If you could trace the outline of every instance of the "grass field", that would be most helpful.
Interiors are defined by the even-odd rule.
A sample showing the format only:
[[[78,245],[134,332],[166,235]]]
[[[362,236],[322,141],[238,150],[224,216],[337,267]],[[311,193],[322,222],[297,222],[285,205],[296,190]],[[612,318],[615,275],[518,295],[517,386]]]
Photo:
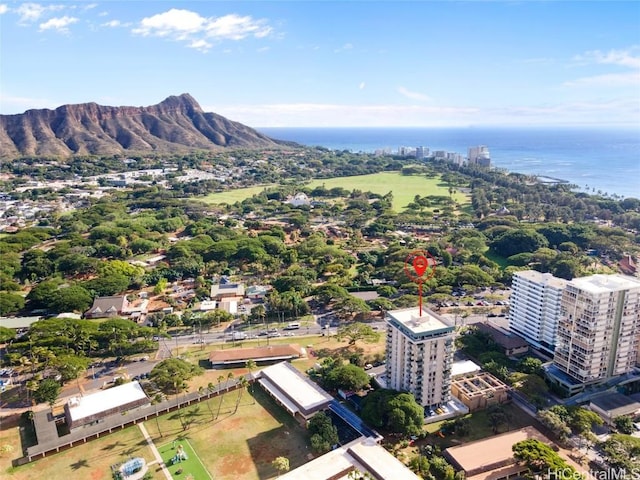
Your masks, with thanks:
[[[199,457],[194,451],[189,442],[185,439],[179,440],[177,438],[175,442],[169,442],[157,448],[166,466],[174,479],[187,478],[190,474],[193,480],[204,480],[212,478],[202,463]],[[179,445],[183,447],[183,449],[187,456],[187,460],[182,461],[178,463],[172,464],[171,459],[175,456]],[[177,473],[179,469],[182,473]]]
[[[196,391],[201,387],[206,388],[209,383],[217,384],[219,375],[226,377],[230,372],[237,376],[248,373],[247,368],[230,368],[217,370],[209,368],[207,360],[211,351],[223,349],[240,348],[247,348],[266,345],[266,338],[261,337],[261,339],[243,341],[236,344],[226,343],[207,345],[203,348],[197,346],[180,348],[180,354],[188,360],[205,368],[204,374],[194,377],[189,383],[189,391]],[[310,346],[311,351],[318,355],[327,356],[336,356],[342,351],[348,348],[346,340],[338,341],[333,337],[323,337],[318,335],[304,336],[300,334],[292,337],[271,338],[268,344],[296,344],[306,347]],[[362,350],[364,355],[371,355],[384,352],[385,348],[385,338],[382,334],[379,341],[374,344],[368,344],[361,341],[357,342],[356,347]],[[293,366],[304,372],[319,361],[317,355],[309,355],[305,358],[301,358],[292,362]],[[301,334],[305,329],[300,329]]]
[[[354,189],[383,195],[391,191],[394,197],[393,204],[394,211],[402,211],[408,204],[412,202],[415,196],[441,195],[449,196],[448,187],[440,182],[440,178],[427,178],[421,175],[409,176],[404,176],[397,172],[383,172],[367,175],[313,180],[306,185],[312,188],[323,185],[327,188],[341,187],[350,190]],[[468,195],[457,191],[452,197],[461,205],[469,202]]]
[[[487,249],[484,253],[485,256],[490,260],[495,262],[503,269],[510,265],[508,260],[504,257],[497,254],[490,249],[488,247]]]
[[[198,197],[198,200],[203,201],[208,204],[221,204],[225,203],[231,205],[235,203],[251,197],[274,185],[263,185],[261,186],[257,186],[244,188],[209,194],[203,197]]]
[[[449,195],[448,187],[440,182],[440,178],[427,178],[423,176],[404,176],[397,172],[382,172],[375,174],[314,180],[305,185],[311,188],[323,185],[327,188],[341,187],[350,190],[356,189],[384,195],[392,190],[394,198],[393,205],[395,211],[401,211],[413,200],[416,195],[424,196],[433,195]],[[246,199],[264,190],[267,186],[246,188],[211,194],[199,199],[211,204],[232,203]],[[470,200],[468,195],[458,191],[453,194],[453,198],[464,207]]]
[[[218,420],[213,419],[221,403],[217,397],[182,410],[183,420],[191,426],[186,430],[182,429],[179,414],[174,412],[144,423],[147,429],[157,445],[166,445],[168,441],[170,447],[173,440],[180,442],[188,441],[212,477],[239,480],[252,480],[276,478],[277,472],[270,463],[278,456],[288,457],[292,469],[307,462],[310,450],[306,432],[299,424],[259,388],[255,387],[253,394],[246,392],[241,399],[238,410],[234,413],[238,392],[232,391],[222,397],[222,404]],[[173,478],[183,478],[184,473]]]
[[[58,480],[70,480],[80,478],[90,480],[111,480],[112,476],[110,466],[122,462],[132,457],[142,457],[148,462],[152,462],[154,457],[139,428],[134,426],[54,455],[48,456],[35,462],[19,467],[11,467],[11,460],[22,456],[19,435],[16,426],[11,426],[3,420],[3,428],[0,432],[0,445],[10,444],[15,448],[11,453],[0,456],[0,477],[4,480],[31,480],[35,479]],[[160,480],[165,478],[158,466],[154,464],[149,467],[153,480]]]

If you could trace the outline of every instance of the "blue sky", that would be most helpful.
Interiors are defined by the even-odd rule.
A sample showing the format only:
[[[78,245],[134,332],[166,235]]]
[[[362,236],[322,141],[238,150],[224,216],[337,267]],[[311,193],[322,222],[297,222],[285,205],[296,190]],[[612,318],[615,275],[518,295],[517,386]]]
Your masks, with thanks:
[[[197,1],[13,2],[0,0],[0,114],[15,114],[33,108],[53,108],[66,103],[96,102],[107,105],[152,105],[171,95],[189,92],[205,109],[254,127],[317,126],[618,125],[640,126],[640,1],[525,1],[495,2],[415,1],[406,2],[362,1]]]

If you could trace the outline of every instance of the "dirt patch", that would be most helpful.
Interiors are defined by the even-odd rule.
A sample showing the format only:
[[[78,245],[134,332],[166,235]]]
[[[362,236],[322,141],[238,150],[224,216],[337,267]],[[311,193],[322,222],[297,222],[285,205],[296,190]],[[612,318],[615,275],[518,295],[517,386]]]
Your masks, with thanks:
[[[90,475],[91,480],[101,480],[101,479],[105,478],[105,473],[103,470],[97,469],[93,469]]]
[[[219,466],[219,478],[234,478],[235,476],[248,473],[254,469],[254,460],[248,455],[235,455],[231,456],[226,456]]]

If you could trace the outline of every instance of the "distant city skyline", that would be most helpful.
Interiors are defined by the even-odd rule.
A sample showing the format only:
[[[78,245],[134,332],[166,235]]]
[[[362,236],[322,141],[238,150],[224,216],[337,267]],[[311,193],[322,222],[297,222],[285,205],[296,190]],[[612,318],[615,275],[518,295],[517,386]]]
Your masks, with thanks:
[[[497,1],[493,2],[379,1],[203,1],[17,2],[0,0],[0,114],[18,114],[30,109],[89,102],[117,106],[144,106],[154,104],[173,94],[190,93],[204,109],[253,127],[406,127],[602,125],[640,126],[640,1]]]

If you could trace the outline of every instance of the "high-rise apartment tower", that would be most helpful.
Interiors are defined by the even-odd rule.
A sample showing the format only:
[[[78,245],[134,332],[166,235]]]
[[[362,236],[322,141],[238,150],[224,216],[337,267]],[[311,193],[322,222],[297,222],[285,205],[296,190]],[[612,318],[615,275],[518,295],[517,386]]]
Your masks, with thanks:
[[[437,407],[450,401],[450,378],[453,353],[454,327],[452,323],[431,311],[423,309],[421,317],[418,307],[387,312],[386,374],[389,388],[412,393],[418,403],[426,407]]]
[[[552,355],[555,347],[557,328],[560,315],[562,292],[569,281],[555,277],[549,273],[543,273],[533,270],[515,272],[512,281],[512,293],[510,297],[509,322],[509,329],[525,338],[532,346]]]
[[[638,337],[640,333],[640,279],[621,275],[604,275],[598,274],[587,277],[577,278],[569,282],[563,292],[553,365],[546,372],[570,393],[575,393],[587,385],[601,382],[630,372],[635,368],[638,346]]]

